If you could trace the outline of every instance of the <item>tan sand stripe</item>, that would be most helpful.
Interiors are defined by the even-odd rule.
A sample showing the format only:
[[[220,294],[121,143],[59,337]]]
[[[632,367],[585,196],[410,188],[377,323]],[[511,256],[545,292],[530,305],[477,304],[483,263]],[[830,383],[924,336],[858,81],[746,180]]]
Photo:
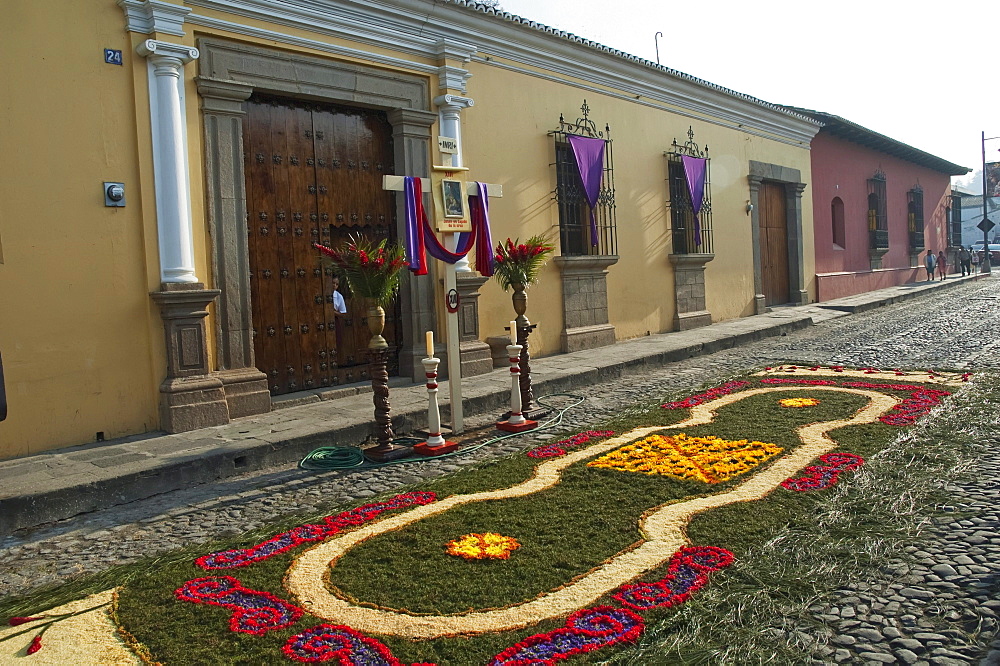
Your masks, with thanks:
[[[785,387],[759,388],[728,395],[692,408],[690,418],[671,426],[643,427],[538,466],[533,478],[506,489],[456,496],[410,510],[327,541],[307,551],[291,565],[284,584],[306,610],[318,616],[350,626],[365,633],[386,634],[420,639],[514,629],[565,615],[593,603],[596,599],[663,563],[687,542],[682,529],[694,514],[734,502],[758,500],[837,444],[825,433],[844,426],[872,422],[899,402],[896,398],[872,391],[839,387]],[[416,616],[394,611],[357,606],[330,593],[323,584],[325,574],[348,549],[364,540],[399,528],[465,503],[525,496],[556,484],[563,469],[576,462],[603,453],[655,432],[711,423],[717,409],[754,395],[775,392],[819,390],[851,393],[870,398],[870,402],[851,418],[808,425],[797,429],[803,445],[742,484],[725,493],[683,501],[659,508],[639,523],[647,540],[635,549],[621,553],[568,586],[526,602],[501,609],[446,616]]]
[[[755,373],[756,376],[809,378],[813,377],[862,379],[874,383],[875,381],[893,383],[918,383],[942,385],[957,387],[963,384],[962,375],[950,372],[935,372],[933,377],[928,371],[903,371],[903,375],[896,375],[894,371],[867,373],[861,370],[844,369],[838,372],[828,367],[820,367],[816,370],[812,370],[808,367],[796,366],[796,370],[780,369],[776,366],[770,370],[765,370]],[[781,367],[787,369],[787,365]]]
[[[32,631],[0,643],[0,665],[73,665],[94,664],[120,666],[143,664],[118,637],[116,628],[108,613],[108,605],[95,610],[62,620],[51,626],[44,634],[42,640],[43,649],[32,655],[26,657],[25,652],[37,632]],[[34,615],[51,615],[75,612],[112,601],[114,590],[107,590]],[[44,625],[47,619],[32,623],[0,629],[0,638],[16,633],[25,629]]]

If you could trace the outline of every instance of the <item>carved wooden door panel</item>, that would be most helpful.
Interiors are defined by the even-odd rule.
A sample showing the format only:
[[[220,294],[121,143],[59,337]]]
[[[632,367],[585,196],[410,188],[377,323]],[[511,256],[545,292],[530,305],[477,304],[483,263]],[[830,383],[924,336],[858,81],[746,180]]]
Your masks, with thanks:
[[[790,301],[789,280],[789,260],[786,195],[784,184],[764,182],[761,186],[759,201],[761,205],[760,218],[760,247],[763,290],[766,305],[784,304]]]
[[[244,138],[251,290],[256,366],[268,376],[270,390],[274,395],[362,381],[368,378],[365,352],[370,335],[365,317],[367,305],[361,298],[353,298],[342,280],[339,290],[347,302],[347,315],[337,316],[333,307],[332,270],[321,266],[313,242],[336,246],[345,241],[350,232],[378,238],[393,236],[395,202],[392,194],[381,189],[381,176],[392,171],[391,129],[382,113],[304,104],[255,96],[248,101]],[[385,338],[398,351],[400,317],[398,307],[388,309]],[[390,363],[390,374],[398,374],[398,355]]]

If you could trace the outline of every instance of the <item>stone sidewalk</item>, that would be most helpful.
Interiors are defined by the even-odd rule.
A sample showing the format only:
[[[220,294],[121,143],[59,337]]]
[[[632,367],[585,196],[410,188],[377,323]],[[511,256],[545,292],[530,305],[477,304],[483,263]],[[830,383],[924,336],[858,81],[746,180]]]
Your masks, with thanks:
[[[293,463],[318,446],[356,446],[371,433],[372,407],[371,394],[358,386],[294,398],[270,413],[236,420],[227,425],[172,435],[155,433],[60,449],[56,451],[0,462],[0,536],[25,528],[253,471]],[[532,359],[533,386],[536,394],[554,394],[658,368],[670,363],[794,331],[827,320],[894,303],[985,276],[961,278],[954,276],[945,281],[914,283],[808,306],[775,308],[770,312],[687,331],[650,335],[595,350]],[[463,380],[464,412],[470,416],[505,412],[509,398],[509,373],[502,369]],[[426,388],[422,385],[395,384],[391,392],[394,428],[398,436],[426,425]],[[447,421],[447,382],[441,382],[442,414]]]

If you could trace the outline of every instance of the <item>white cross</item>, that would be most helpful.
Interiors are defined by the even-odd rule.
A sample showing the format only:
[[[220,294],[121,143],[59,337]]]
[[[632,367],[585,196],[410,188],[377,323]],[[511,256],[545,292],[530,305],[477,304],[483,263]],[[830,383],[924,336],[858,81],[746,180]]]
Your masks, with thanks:
[[[458,312],[446,312],[446,343],[448,366],[448,379],[452,421],[451,427],[453,435],[464,431],[461,383],[461,368]],[[445,301],[449,292],[457,287],[456,265],[445,263],[444,289]],[[383,189],[393,191],[404,191],[405,176],[387,175],[383,177]],[[444,232],[444,246],[453,253],[457,248],[457,233]],[[497,184],[486,184],[487,194],[490,198],[502,197],[502,186]],[[479,194],[475,182],[466,182],[466,196],[475,196]],[[435,166],[435,170],[451,173],[468,170],[462,167],[450,166],[441,167]],[[477,243],[484,241],[477,238]],[[413,262],[414,257],[407,257]],[[418,219],[417,224],[423,224]]]

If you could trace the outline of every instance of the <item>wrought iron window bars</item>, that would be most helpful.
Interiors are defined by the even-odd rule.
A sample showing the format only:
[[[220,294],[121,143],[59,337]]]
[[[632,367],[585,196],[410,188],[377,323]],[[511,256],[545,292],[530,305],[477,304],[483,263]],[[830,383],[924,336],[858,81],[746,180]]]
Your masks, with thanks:
[[[889,243],[887,222],[886,177],[885,173],[879,168],[870,180],[868,178],[868,204],[867,221],[869,233],[869,249],[883,251],[889,249]]]
[[[670,151],[665,152],[668,166],[668,186],[669,198],[666,203],[670,211],[673,248],[673,254],[689,254],[702,253],[709,254],[714,253],[712,221],[710,161],[708,157],[709,148],[707,144],[702,151],[694,139],[693,128],[689,126],[687,134],[688,140],[680,145],[674,138]],[[701,244],[696,246],[694,230],[694,210],[681,157],[686,156],[706,159],[705,184],[701,208],[698,215],[700,226]]]
[[[907,192],[907,226],[911,253],[916,253],[923,250],[925,245],[924,236],[924,212],[923,191],[918,182],[912,189]]]
[[[964,242],[962,235],[962,197],[958,195],[950,195],[950,206],[947,221],[949,232],[949,246],[961,246]]]
[[[558,204],[561,254],[565,256],[596,255],[617,255],[615,190],[612,143],[609,124],[601,131],[589,116],[590,109],[585,99],[581,109],[582,115],[574,123],[567,122],[561,113],[558,128],[547,133],[555,139],[555,162],[549,166],[556,167],[556,187],[552,193],[552,199]],[[603,177],[595,211],[598,234],[598,246],[592,246],[590,236],[590,211],[572,150],[567,139],[568,135],[575,135],[603,139],[605,143]]]

